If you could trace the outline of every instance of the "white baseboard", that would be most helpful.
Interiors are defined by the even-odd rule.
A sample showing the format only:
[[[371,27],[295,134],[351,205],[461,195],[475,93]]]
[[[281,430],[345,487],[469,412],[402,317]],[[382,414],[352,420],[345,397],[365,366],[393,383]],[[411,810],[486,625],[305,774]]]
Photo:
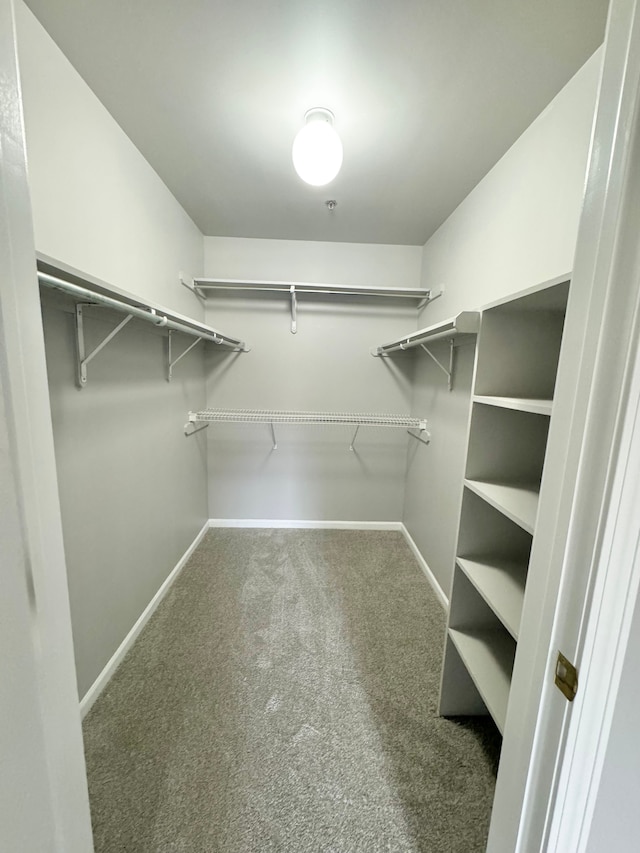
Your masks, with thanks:
[[[135,641],[149,619],[169,590],[193,552],[200,543],[210,526],[209,522],[206,522],[202,529],[163,583],[113,655],[80,702],[81,719],[85,717],[115,672],[124,657]]]
[[[401,522],[339,521],[291,520],[269,519],[209,519],[209,526],[213,528],[234,528],[313,529],[339,529],[362,530],[388,530],[401,531],[403,526]]]
[[[444,609],[448,611],[449,605],[449,601],[442,588],[435,577],[410,534],[403,523],[401,529],[405,539],[422,570],[437,596]]]

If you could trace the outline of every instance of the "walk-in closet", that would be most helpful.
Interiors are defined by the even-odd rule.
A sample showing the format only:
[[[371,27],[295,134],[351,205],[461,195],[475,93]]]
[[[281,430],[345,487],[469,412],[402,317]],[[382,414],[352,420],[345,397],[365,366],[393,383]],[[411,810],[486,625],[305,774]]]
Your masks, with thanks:
[[[317,853],[532,853],[539,850],[595,853],[615,818],[619,852],[630,851],[635,812],[627,795],[640,777],[631,752],[625,777],[616,777],[616,748],[628,734],[623,673],[632,668],[636,563],[612,557],[633,538],[633,488],[637,262],[633,246],[640,81],[639,18],[634,0],[511,3],[211,2],[108,4],[91,1],[0,0],[7,110],[0,165],[7,196],[2,301],[3,454],[7,475],[7,550],[18,567],[3,672],[16,706],[7,716],[7,798],[7,849],[59,853]],[[314,132],[333,159],[319,166],[302,149]],[[601,777],[617,792],[615,810],[599,786]]]

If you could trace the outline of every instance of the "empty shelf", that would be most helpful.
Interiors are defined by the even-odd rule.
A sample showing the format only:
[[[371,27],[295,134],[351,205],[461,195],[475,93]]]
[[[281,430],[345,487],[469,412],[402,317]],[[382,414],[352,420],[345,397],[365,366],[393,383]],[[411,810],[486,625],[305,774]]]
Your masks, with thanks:
[[[552,400],[546,399],[536,399],[512,397],[503,397],[483,395],[475,395],[474,402],[520,411],[550,416],[552,411]]]
[[[372,349],[372,355],[384,355],[389,353],[413,348],[425,343],[442,339],[453,339],[463,336],[476,335],[480,325],[480,313],[476,311],[465,311],[450,319],[411,333],[403,337]]]
[[[193,289],[204,292],[209,290],[263,293],[268,292],[290,295],[292,287],[296,294],[349,296],[397,299],[409,299],[421,302],[431,299],[431,291],[427,289],[348,285],[342,285],[323,283],[312,283],[285,281],[212,278],[194,278],[193,283]]]
[[[529,533],[533,534],[538,507],[539,489],[533,486],[517,485],[471,480],[466,479],[465,485],[499,511]]]
[[[473,559],[458,557],[457,564],[513,637],[518,639],[527,573],[527,564],[502,557],[485,557]]]
[[[306,412],[275,410],[236,410],[208,409],[197,412],[189,412],[189,421],[193,423],[198,422],[210,422],[258,423],[269,424],[277,423],[294,424],[344,424],[358,426],[377,426],[407,428],[426,430],[426,419],[391,414],[342,413],[328,412]]]
[[[449,635],[455,646],[476,687],[501,733],[504,731],[515,651],[515,644],[509,635],[500,629],[449,629]]]

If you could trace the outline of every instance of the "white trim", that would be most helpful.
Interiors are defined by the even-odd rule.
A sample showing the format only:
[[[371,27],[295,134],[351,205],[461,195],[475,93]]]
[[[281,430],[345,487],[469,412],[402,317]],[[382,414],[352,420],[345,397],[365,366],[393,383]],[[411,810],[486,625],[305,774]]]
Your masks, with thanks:
[[[138,619],[84,696],[80,702],[80,709],[81,717],[84,718],[100,695],[144,627],[177,578],[182,569],[209,529],[210,524],[208,520],[162,584]]]
[[[428,565],[415,542],[409,533],[405,525],[402,523],[401,530],[407,543],[425,576],[429,582],[442,606],[447,611],[449,607],[449,601],[443,590],[432,571]]]
[[[601,553],[580,668],[580,689],[570,722],[547,850],[552,851],[567,851],[582,853],[586,851],[611,729],[632,621],[640,587],[640,527],[638,520],[640,489],[636,473],[640,462],[640,360],[636,351],[636,371],[629,396],[631,404],[626,414],[616,474],[609,503]]]
[[[388,530],[401,531],[403,526],[401,522],[391,521],[344,521],[330,520],[326,521],[310,520],[253,519],[209,519],[209,526],[213,528],[262,528],[285,529],[337,529],[364,530]]]

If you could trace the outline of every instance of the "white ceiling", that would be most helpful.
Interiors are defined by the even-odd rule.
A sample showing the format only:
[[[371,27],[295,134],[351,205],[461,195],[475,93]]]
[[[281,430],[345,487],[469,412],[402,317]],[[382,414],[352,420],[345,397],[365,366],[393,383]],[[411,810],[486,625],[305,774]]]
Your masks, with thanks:
[[[603,41],[607,0],[269,0],[26,0],[38,18],[206,235],[410,244],[422,245]],[[312,188],[300,182],[291,165],[291,143],[306,110],[317,105],[331,108],[344,146],[344,165],[337,178],[325,188]],[[337,199],[338,207],[330,213],[324,205],[326,199]]]

